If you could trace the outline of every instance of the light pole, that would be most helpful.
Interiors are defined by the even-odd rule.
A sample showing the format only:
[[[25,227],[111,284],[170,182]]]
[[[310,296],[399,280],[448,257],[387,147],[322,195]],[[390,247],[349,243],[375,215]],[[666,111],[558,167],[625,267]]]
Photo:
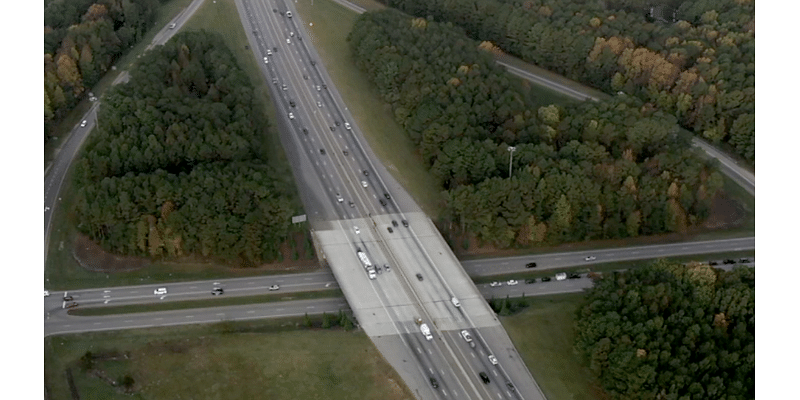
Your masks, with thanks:
[[[516,149],[516,147],[512,146],[510,146],[506,149],[508,150],[510,154],[509,169],[509,177],[511,177],[512,169],[513,153]]]

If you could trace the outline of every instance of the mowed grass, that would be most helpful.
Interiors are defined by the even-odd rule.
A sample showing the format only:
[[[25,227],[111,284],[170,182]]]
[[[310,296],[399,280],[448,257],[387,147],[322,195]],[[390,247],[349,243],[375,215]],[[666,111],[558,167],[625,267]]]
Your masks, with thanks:
[[[305,24],[308,40],[307,45],[314,45],[335,85],[375,154],[382,160],[383,164],[393,176],[409,193],[426,214],[434,220],[440,215],[442,204],[441,186],[428,171],[414,145],[400,125],[396,123],[390,106],[382,100],[376,89],[354,63],[348,43],[346,39],[353,26],[358,14],[329,0],[315,0],[313,7],[309,1],[299,2],[295,4]]]
[[[45,380],[51,400],[71,399],[64,371],[71,367],[81,399],[215,399],[222,400],[261,399],[414,399],[413,395],[363,332],[359,331],[297,329],[303,318],[242,322],[228,322],[212,325],[195,325],[59,336],[45,339]],[[129,355],[118,360],[97,361],[97,366],[115,380],[127,374],[135,380],[133,396],[121,394],[106,383],[80,370],[76,362],[88,351],[97,354],[115,352]]]
[[[603,400],[607,398],[601,390],[597,381],[591,378],[590,372],[583,365],[578,356],[573,353],[573,344],[576,334],[574,327],[574,315],[584,295],[580,293],[530,298],[530,306],[516,315],[500,318],[512,341],[547,399],[552,400]]]

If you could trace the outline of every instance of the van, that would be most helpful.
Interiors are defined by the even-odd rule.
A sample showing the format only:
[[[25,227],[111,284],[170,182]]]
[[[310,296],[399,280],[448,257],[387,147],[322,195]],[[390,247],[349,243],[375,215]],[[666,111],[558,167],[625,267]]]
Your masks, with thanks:
[[[563,273],[557,273],[555,276],[555,277],[557,281],[561,281],[567,279],[567,274],[562,272]]]

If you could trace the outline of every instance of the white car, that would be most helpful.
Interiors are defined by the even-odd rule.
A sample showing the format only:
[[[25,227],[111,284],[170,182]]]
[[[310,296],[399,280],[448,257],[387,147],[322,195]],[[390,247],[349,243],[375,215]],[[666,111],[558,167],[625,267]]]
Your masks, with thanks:
[[[154,295],[166,295],[167,293],[167,289],[166,287],[162,287],[154,290]]]
[[[44,297],[46,297],[50,296],[50,294],[48,290],[44,290]]]
[[[555,277],[557,281],[561,281],[567,279],[567,274],[562,272],[563,273],[557,273],[555,276]]]
[[[507,281],[507,285],[512,286],[517,285],[518,283],[518,281],[512,279],[512,280]]]
[[[269,62],[267,57],[264,57],[263,60],[265,64],[268,64]]]
[[[495,281],[494,281],[490,283],[490,286],[493,287],[497,287],[502,286],[502,283]]]
[[[356,234],[360,234],[360,231],[358,227],[356,226],[354,226],[354,230]]]
[[[317,91],[320,91],[321,90],[319,85],[317,85],[316,88]]]
[[[337,192],[336,197],[338,202],[341,203],[343,202],[343,200],[342,196],[338,193]]]
[[[320,107],[321,109],[322,105],[321,102],[317,102],[318,107]]]
[[[290,112],[288,115],[289,117],[289,119],[294,119],[294,117],[293,113]]]
[[[292,17],[292,13],[289,11],[287,11],[286,14],[286,16],[290,18]]]
[[[290,37],[294,37],[294,32],[290,32]]]
[[[291,44],[291,42],[289,38],[287,38],[286,41],[287,44]]]
[[[362,187],[366,188],[368,187],[368,183],[365,181],[361,181],[361,183]]]
[[[269,287],[269,291],[276,291],[280,289],[279,285],[275,284],[276,285],[272,285]]]
[[[87,125],[87,121],[85,120],[83,120],[80,124],[81,127],[85,127]]]
[[[594,256],[587,256],[586,258],[585,256],[585,261],[592,261],[596,260],[596,257]]]
[[[271,49],[267,49],[267,52],[266,52],[268,56],[271,56],[273,54]]]
[[[346,129],[349,130],[351,129],[351,127],[349,123],[348,122],[344,122],[346,123],[344,124]]]
[[[176,23],[173,23],[169,25],[169,29],[174,29],[176,27]]]
[[[288,88],[286,84],[283,84],[282,86],[282,90],[284,91],[288,90]]]
[[[493,364],[491,365],[497,365],[498,363],[498,362],[495,356],[490,354],[488,357],[489,361]]]
[[[461,303],[459,301],[456,297],[452,297],[451,300],[451,301],[455,307],[460,307]]]

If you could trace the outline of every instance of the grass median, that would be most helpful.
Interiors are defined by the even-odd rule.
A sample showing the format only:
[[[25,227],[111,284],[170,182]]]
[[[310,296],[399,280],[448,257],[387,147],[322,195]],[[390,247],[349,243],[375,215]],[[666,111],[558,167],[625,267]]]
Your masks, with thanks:
[[[119,306],[79,308],[70,310],[69,314],[75,316],[97,316],[166,311],[200,308],[232,306],[298,300],[302,300],[344,297],[341,289],[326,289],[326,290],[285,293],[266,294],[257,296],[226,297],[224,296],[201,300],[180,301],[154,304],[139,304]]]

